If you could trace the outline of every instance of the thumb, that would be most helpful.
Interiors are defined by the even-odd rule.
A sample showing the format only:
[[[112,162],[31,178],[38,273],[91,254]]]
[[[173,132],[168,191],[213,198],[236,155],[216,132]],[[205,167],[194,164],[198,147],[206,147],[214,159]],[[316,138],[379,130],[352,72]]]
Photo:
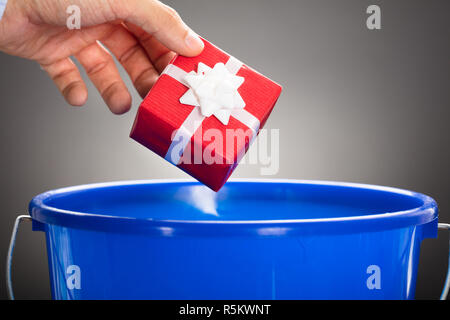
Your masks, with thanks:
[[[69,5],[74,5],[79,7],[81,22],[81,27],[91,26],[114,21],[119,20],[130,22],[140,27],[145,31],[153,36],[169,49],[182,55],[189,56],[194,56],[200,54],[203,49],[204,44],[200,37],[185,24],[175,10],[157,0],[105,0],[101,1],[95,0],[42,0],[36,1],[16,0],[23,4],[29,13],[31,20],[35,20],[39,23],[45,23],[59,25],[65,25],[68,17],[66,11]]]
[[[123,6],[125,16],[120,18],[138,26],[148,33],[152,35],[170,50],[185,56],[195,56],[201,53],[204,47],[204,44],[200,37],[185,24],[175,10],[157,0],[131,0],[126,1],[120,0],[114,0],[112,4],[120,2],[119,6]]]

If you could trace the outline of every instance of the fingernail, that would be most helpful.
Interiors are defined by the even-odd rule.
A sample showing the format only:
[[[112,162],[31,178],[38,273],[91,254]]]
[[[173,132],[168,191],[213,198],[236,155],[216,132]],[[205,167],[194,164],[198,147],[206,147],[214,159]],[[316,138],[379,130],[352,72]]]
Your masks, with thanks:
[[[191,49],[196,51],[198,50],[202,50],[204,46],[204,44],[203,42],[198,35],[191,30],[190,30],[187,35],[185,39],[185,42],[187,46]]]

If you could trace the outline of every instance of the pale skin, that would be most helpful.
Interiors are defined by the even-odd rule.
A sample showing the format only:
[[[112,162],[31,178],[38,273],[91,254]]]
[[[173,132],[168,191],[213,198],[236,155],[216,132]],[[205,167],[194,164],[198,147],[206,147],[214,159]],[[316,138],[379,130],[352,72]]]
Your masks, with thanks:
[[[199,38],[181,19],[173,9],[155,0],[8,0],[3,17],[0,21],[0,51],[13,55],[36,61],[48,74],[69,104],[75,106],[83,106],[88,98],[87,87],[71,57],[77,59],[111,111],[116,114],[126,113],[131,107],[131,96],[120,75],[111,55],[105,48],[111,52],[125,69],[139,94],[143,98],[150,89],[161,72],[176,53],[187,56],[197,56],[203,49],[203,43]],[[66,25],[68,15],[66,10],[69,5],[78,5],[81,13],[81,30],[69,30]]]

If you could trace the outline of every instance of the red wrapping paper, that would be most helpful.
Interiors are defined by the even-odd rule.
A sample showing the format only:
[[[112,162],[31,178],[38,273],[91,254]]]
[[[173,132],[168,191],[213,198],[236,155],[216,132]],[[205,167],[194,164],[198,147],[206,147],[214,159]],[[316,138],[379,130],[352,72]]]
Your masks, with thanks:
[[[234,149],[226,148],[227,143],[233,143],[227,140],[227,129],[242,129],[242,132],[250,132],[248,127],[231,116],[228,125],[222,124],[214,115],[204,119],[186,147],[183,157],[183,162],[176,165],[181,169],[206,185],[215,191],[219,190],[227,180],[248,148],[250,140],[248,135],[242,139],[234,138]],[[191,112],[196,107],[180,103],[179,99],[189,88],[170,76],[163,73],[156,82],[139,107],[130,137],[164,158],[169,150],[174,132],[180,127]],[[263,127],[273,108],[282,90],[281,86],[247,66],[244,63],[236,74],[246,79],[238,90],[246,105],[244,109],[260,120],[260,128]],[[171,63],[187,72],[197,71],[198,64],[202,62],[212,68],[217,63],[221,62],[225,64],[230,56],[204,39],[205,47],[200,56],[192,57],[176,56]],[[223,139],[223,148],[214,148],[212,155],[223,160],[210,164],[205,162],[195,163],[194,154],[201,149],[203,154],[206,148],[210,148],[215,139],[209,140],[205,139],[205,133],[212,128],[221,131]],[[239,130],[234,132],[239,135]],[[229,134],[228,139],[232,138]]]

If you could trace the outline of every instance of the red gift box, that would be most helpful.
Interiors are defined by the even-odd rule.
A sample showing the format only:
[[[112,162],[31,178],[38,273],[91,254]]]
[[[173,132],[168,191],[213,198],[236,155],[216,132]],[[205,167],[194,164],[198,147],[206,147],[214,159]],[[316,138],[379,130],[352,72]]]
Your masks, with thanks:
[[[282,90],[281,86],[242,63],[205,40],[205,48],[199,56],[193,57],[176,56],[165,69],[139,107],[130,137],[174,164],[215,191],[219,190],[227,180],[268,118]],[[180,102],[180,98],[184,96],[190,88],[186,80],[186,74],[198,71],[198,75],[202,64],[214,68],[223,63],[230,75],[241,76],[243,81],[236,90],[245,104],[244,108],[233,109],[226,125],[214,115],[204,116],[200,110],[199,106],[188,105]]]

